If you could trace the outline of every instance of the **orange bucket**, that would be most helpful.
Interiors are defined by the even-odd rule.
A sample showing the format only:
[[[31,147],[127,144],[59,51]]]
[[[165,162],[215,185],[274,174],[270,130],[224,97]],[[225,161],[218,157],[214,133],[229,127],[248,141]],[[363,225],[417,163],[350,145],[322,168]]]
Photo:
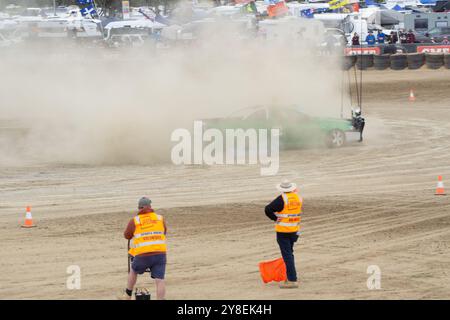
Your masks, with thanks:
[[[263,282],[268,283],[272,281],[278,282],[285,281],[287,280],[286,269],[286,267],[283,258],[280,258],[275,260],[264,262],[259,263],[259,268]]]

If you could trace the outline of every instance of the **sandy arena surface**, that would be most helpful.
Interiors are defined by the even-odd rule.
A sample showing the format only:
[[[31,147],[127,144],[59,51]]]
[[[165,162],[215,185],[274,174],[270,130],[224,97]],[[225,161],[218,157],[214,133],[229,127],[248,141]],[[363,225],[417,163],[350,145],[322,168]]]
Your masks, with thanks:
[[[167,218],[169,246],[167,274],[167,299],[363,299],[450,299],[450,196],[434,196],[437,176],[442,175],[450,183],[450,70],[421,70],[415,71],[369,71],[364,73],[364,111],[367,123],[364,143],[336,150],[322,149],[289,151],[282,154],[279,175],[272,177],[259,176],[259,167],[235,166],[223,167],[121,166],[99,167],[44,164],[25,167],[0,167],[0,299],[113,299],[117,291],[125,286],[127,270],[126,243],[122,235],[126,223],[133,214],[137,199],[144,194],[152,198],[155,208]],[[303,236],[295,248],[300,285],[298,290],[281,290],[274,284],[263,285],[259,275],[258,262],[279,257],[272,224],[264,215],[264,205],[277,195],[273,185],[286,177],[299,183],[304,200]],[[382,271],[381,290],[367,290],[368,265],[378,265]],[[81,290],[68,290],[66,267],[77,264],[81,269]],[[27,204],[33,205],[33,216],[38,228],[20,229]],[[137,285],[153,288],[153,281],[141,276]],[[414,88],[417,101],[408,102],[409,88]]]

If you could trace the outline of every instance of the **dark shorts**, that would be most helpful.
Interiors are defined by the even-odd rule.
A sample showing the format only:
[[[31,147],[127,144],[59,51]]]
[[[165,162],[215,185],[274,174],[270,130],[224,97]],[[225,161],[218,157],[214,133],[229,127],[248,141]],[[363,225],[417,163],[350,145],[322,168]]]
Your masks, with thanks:
[[[131,267],[137,274],[143,274],[146,269],[150,269],[152,279],[153,278],[160,279],[164,279],[165,275],[166,261],[166,254],[156,254],[158,255],[144,256],[138,256],[134,257],[132,262]]]

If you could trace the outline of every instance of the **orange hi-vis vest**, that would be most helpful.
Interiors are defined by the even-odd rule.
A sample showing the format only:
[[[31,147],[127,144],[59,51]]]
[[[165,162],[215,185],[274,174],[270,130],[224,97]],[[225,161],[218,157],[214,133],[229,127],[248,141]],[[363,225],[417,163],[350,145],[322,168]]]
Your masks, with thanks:
[[[163,217],[153,212],[149,213],[138,215],[134,218],[135,229],[129,254],[134,256],[146,253],[157,252],[167,252],[165,231]]]
[[[276,216],[279,218],[275,225],[276,232],[287,233],[297,232],[300,230],[300,226],[302,207],[302,198],[295,193],[291,192],[287,193],[283,193],[282,195],[284,203],[284,209],[280,212],[276,213]]]

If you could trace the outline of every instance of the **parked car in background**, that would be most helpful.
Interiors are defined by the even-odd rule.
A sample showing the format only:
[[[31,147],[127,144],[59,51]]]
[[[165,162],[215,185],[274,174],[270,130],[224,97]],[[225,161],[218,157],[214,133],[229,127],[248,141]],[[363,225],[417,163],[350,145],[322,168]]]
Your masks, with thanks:
[[[436,27],[422,34],[418,33],[416,35],[416,42],[423,43],[440,43],[443,41],[444,37],[450,38],[450,27]]]
[[[432,38],[438,43],[442,42],[444,38],[445,37],[449,38],[450,36],[450,27],[444,27],[438,28],[436,27],[427,32],[428,37]]]
[[[161,30],[166,26],[157,22],[153,22],[149,20],[130,20],[126,21],[115,21],[107,24],[104,29],[104,39],[108,46],[113,48],[124,47],[138,47],[143,46],[146,41],[150,38],[156,38],[161,32]]]

